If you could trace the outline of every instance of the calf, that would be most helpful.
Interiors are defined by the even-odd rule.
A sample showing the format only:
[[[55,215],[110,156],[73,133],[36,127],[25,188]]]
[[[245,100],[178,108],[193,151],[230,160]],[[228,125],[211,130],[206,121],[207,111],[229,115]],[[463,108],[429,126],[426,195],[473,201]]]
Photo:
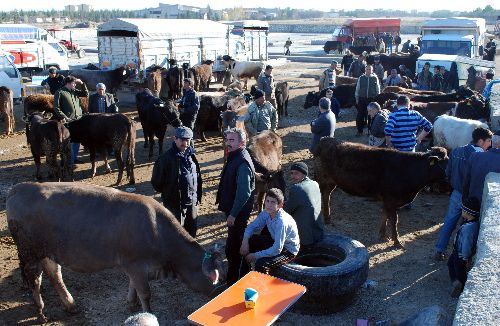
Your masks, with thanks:
[[[210,60],[206,60],[201,64],[193,66],[191,70],[194,76],[194,89],[197,91],[204,91],[202,90],[208,91],[210,83],[212,76],[212,69],[214,61]]]
[[[489,102],[485,102],[482,96],[475,95],[465,100],[460,101],[457,105],[452,111],[452,115],[458,118],[464,119],[468,119],[486,121],[490,121],[490,109]]]
[[[289,86],[287,82],[286,81],[284,82],[280,82],[276,83],[275,90],[275,94],[277,106],[277,111],[279,116],[283,116],[283,112],[287,117],[288,115],[288,111],[287,111],[289,96]]]
[[[115,114],[88,114],[77,120],[72,121],[68,123],[68,127],[71,137],[71,142],[80,143],[88,148],[92,165],[92,179],[96,173],[96,167],[95,160],[96,150],[100,150],[104,157],[105,170],[110,173],[111,169],[108,163],[107,156],[107,148],[113,148],[118,167],[118,176],[116,185],[120,184],[123,176],[124,166],[122,151],[127,150],[126,167],[127,176],[130,184],[135,184],[134,168],[135,162],[135,144],[136,130],[132,121],[125,115],[119,113]]]
[[[445,170],[448,159],[445,148],[436,147],[426,153],[403,152],[390,149],[377,148],[355,143],[341,142],[331,137],[323,137],[314,153],[315,179],[319,183],[322,196],[322,205],[323,215],[327,224],[330,220],[330,194],[337,186],[349,194],[362,197],[368,197],[383,202],[385,215],[382,219],[379,235],[382,239],[386,239],[386,224],[389,219],[392,231],[392,239],[397,247],[403,247],[398,237],[397,227],[398,219],[397,209],[412,202],[418,193],[427,185],[434,181],[445,178]]]
[[[89,90],[94,91],[96,90],[95,86],[99,83],[104,83],[106,86],[106,91],[112,94],[116,95],[117,91],[126,79],[127,80],[132,74],[133,70],[126,66],[122,66],[112,70],[94,70],[80,69],[62,70],[58,70],[58,73],[64,76],[71,75],[82,80],[87,86]]]
[[[13,98],[13,91],[8,88],[4,86],[0,86],[0,113],[3,113],[5,117],[6,129],[5,133],[8,135],[13,134],[15,127],[15,121],[13,107],[14,109]]]
[[[24,99],[24,115],[26,116],[32,113],[39,112],[50,113],[54,114],[54,95],[42,94],[31,94]],[[88,112],[88,97],[80,97],[80,104],[83,112],[86,113]]]
[[[154,136],[158,137],[159,155],[162,153],[163,145],[163,141],[167,127],[170,123],[174,128],[181,126],[182,124],[179,118],[179,113],[174,101],[170,100],[165,102],[153,95],[149,89],[146,89],[142,92],[136,94],[136,103],[140,121],[143,129],[144,139],[144,148],[149,148],[149,159],[153,158]]]
[[[451,116],[444,115],[437,118],[433,127],[433,138],[435,146],[441,146],[446,148],[450,151],[458,147],[466,145],[472,141],[472,133],[475,128],[482,127],[488,129],[488,125],[476,120],[472,120],[462,119]]]
[[[66,178],[73,180],[73,170],[71,164],[71,157],[70,134],[67,128],[59,121],[44,119],[40,113],[29,114],[24,120],[27,124],[27,130],[26,137],[32,153],[36,168],[35,177],[40,181],[42,177],[40,170],[41,164],[41,156],[46,156],[46,164],[49,171],[49,178],[55,178],[59,181]],[[61,164],[58,163],[57,158],[58,153],[60,156]]]

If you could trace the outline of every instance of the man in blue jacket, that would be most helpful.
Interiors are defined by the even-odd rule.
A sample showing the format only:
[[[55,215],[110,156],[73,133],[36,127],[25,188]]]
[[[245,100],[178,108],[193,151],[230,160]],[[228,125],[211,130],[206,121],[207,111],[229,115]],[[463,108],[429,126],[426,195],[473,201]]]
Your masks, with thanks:
[[[181,110],[180,119],[183,125],[193,130],[197,115],[200,105],[199,99],[197,95],[193,89],[193,81],[189,78],[185,78],[183,81],[183,95],[180,101],[179,106]]]
[[[327,136],[333,137],[334,136],[336,121],[334,113],[330,109],[331,102],[328,98],[324,97],[319,100],[319,109],[320,111],[317,118],[311,122],[311,131],[313,134],[313,140],[311,145],[310,150],[313,153],[321,138]]]

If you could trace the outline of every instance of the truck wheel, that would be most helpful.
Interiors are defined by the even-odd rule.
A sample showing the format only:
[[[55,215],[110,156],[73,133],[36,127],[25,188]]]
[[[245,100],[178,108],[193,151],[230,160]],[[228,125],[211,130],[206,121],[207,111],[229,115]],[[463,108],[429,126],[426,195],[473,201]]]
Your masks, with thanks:
[[[293,262],[281,266],[271,271],[271,275],[306,286],[307,291],[294,306],[298,311],[309,314],[327,314],[343,310],[354,300],[356,292],[367,279],[369,266],[368,261],[368,252],[365,246],[358,241],[338,234],[326,234],[323,240],[306,250],[302,250]]]
[[[85,51],[82,49],[81,49],[77,51],[77,54],[79,58],[81,58],[85,56]]]

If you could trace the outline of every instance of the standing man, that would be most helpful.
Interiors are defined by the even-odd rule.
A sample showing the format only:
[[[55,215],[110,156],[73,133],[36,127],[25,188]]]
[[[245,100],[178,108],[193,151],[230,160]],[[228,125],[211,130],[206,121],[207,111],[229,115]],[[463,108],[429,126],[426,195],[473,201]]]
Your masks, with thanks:
[[[296,222],[299,234],[300,243],[301,249],[306,249],[322,239],[324,235],[324,225],[323,218],[321,214],[321,193],[318,183],[308,178],[308,168],[306,164],[302,162],[296,162],[290,168],[289,175],[292,185],[289,189],[289,195],[284,205],[284,210],[292,216]]]
[[[375,56],[374,58],[374,62],[373,69],[376,76],[377,74],[377,76],[379,80],[379,85],[383,85],[383,82],[385,70],[383,66],[380,62],[380,56]]]
[[[270,102],[275,109],[277,106],[275,96],[275,87],[274,78],[272,74],[273,67],[271,65],[267,65],[264,72],[261,73],[257,79],[257,88],[263,91],[265,95],[265,100]]]
[[[346,49],[345,54],[342,59],[341,64],[341,68],[342,68],[344,72],[344,76],[348,76],[349,70],[351,65],[354,60],[353,56],[350,51],[350,50]]]
[[[291,40],[289,36],[287,40],[284,45],[285,51],[284,55],[288,55],[289,57],[290,53],[290,46],[292,45],[292,41]]]
[[[500,173],[500,129],[492,136],[492,148],[485,152],[476,152],[472,153],[467,163],[465,178],[463,184],[462,200],[469,197],[476,198],[481,204],[485,177],[490,172]]]
[[[417,78],[417,82],[419,90],[430,90],[431,88],[431,84],[433,76],[433,75],[430,71],[430,64],[429,62],[425,62],[424,66],[421,72],[419,72]]]
[[[436,250],[435,255],[435,260],[444,260],[446,248],[452,233],[456,226],[458,221],[461,216],[462,192],[463,181],[465,180],[466,169],[468,160],[472,153],[477,152],[483,152],[487,150],[491,144],[492,140],[492,132],[486,128],[478,127],[472,133],[472,141],[470,144],[460,147],[454,149],[449,156],[449,159],[446,170],[446,174],[453,189],[450,197],[448,211],[445,217],[443,226],[439,233],[438,240],[435,247]]]
[[[367,105],[371,102],[373,102],[375,97],[380,93],[380,85],[378,79],[376,75],[372,73],[372,65],[367,65],[365,69],[365,74],[359,77],[356,86],[355,93],[357,113],[356,122],[357,132],[357,136],[362,136],[365,125],[369,124],[367,110]]]
[[[47,78],[42,81],[41,86],[44,86],[45,88],[49,88],[51,94],[54,95],[56,92],[58,90],[65,85],[64,80],[65,77],[63,75],[57,74],[57,68],[53,66],[52,66],[48,69],[49,75]]]
[[[180,101],[179,106],[181,110],[180,119],[183,125],[188,127],[192,130],[194,130],[194,126],[196,119],[197,114],[200,107],[199,99],[196,93],[193,88],[193,80],[190,78],[185,78],[183,81],[183,95]]]
[[[336,71],[338,63],[337,61],[333,60],[332,61],[330,67],[323,71],[323,72],[320,78],[319,85],[319,91],[320,91],[327,88],[334,88],[336,83]]]
[[[193,148],[189,146],[193,133],[191,129],[187,127],[181,126],[176,129],[174,140],[171,148],[160,156],[156,161],[153,170],[151,181],[154,189],[161,194],[163,205],[173,213],[176,218],[188,233],[194,238],[196,237],[197,227],[197,218],[198,206],[201,202],[202,194],[202,179],[199,164]]]
[[[54,114],[59,121],[68,122],[79,119],[82,115],[82,111],[79,97],[87,97],[89,93],[86,85],[81,80],[76,78],[73,76],[68,76],[64,78],[64,86],[54,93]],[[72,163],[82,163],[77,157],[80,145],[79,143],[72,143]],[[77,84],[81,85],[83,89],[81,90],[76,89]]]
[[[386,42],[387,46],[387,50],[388,54],[391,54],[393,49],[393,40],[394,42],[392,34],[388,33],[387,35]]]
[[[440,67],[441,66],[437,65],[435,66],[434,67],[434,72],[431,83],[431,90],[436,91],[442,91],[443,89],[443,83],[444,81],[440,71]]]
[[[360,56],[359,54],[358,59],[351,64],[349,70],[349,75],[350,77],[359,78],[365,71],[366,66],[366,62],[364,60],[366,55],[366,51],[364,51]]]
[[[91,95],[89,98],[89,105],[88,109],[89,113],[118,113],[118,108],[116,105],[114,97],[112,94],[106,93],[106,86],[102,83],[98,83],[96,86],[96,93]]]
[[[276,108],[269,102],[264,99],[264,92],[259,89],[255,92],[254,102],[249,105],[245,122],[245,126],[246,130],[249,134],[249,138],[264,130],[269,130],[276,131],[278,123],[278,116]]]
[[[248,270],[248,266],[240,254],[240,248],[242,244],[243,237],[254,202],[255,178],[255,169],[251,158],[245,146],[246,142],[246,136],[244,131],[235,127],[226,132],[225,139],[226,147],[228,152],[227,161],[223,168],[221,175],[216,198],[216,204],[218,204],[218,210],[224,212],[228,229],[228,234],[225,251],[228,262],[227,285],[232,285],[242,276],[246,274]]]
[[[324,97],[319,100],[319,108],[320,112],[317,118],[311,122],[311,131],[313,135],[313,138],[310,150],[313,154],[315,149],[319,143],[321,138],[326,136],[333,137],[335,131],[336,119],[334,113],[330,109],[331,102],[328,98]]]
[[[395,49],[395,53],[399,52],[398,51],[398,48],[401,43],[401,41],[402,41],[400,36],[398,32],[394,38]]]
[[[386,137],[386,143],[387,147],[402,151],[415,151],[416,144],[419,143],[428,135],[432,128],[432,124],[417,111],[411,110],[409,109],[410,103],[410,99],[406,96],[403,95],[398,97],[396,104],[397,104],[398,109],[390,114],[389,118],[384,130]],[[419,129],[423,129],[418,136],[417,137],[417,132]]]

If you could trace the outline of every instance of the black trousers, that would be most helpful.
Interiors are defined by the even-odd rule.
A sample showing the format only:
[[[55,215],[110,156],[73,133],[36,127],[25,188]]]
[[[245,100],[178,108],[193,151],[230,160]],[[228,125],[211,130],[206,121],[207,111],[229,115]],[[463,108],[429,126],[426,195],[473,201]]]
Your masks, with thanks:
[[[164,203],[164,206],[172,212],[176,218],[188,233],[194,238],[196,237],[197,227],[197,222],[198,206],[195,204],[185,205],[181,205],[180,209],[170,207]]]
[[[258,259],[255,263],[255,270],[262,273],[269,274],[270,270],[277,267],[282,265],[292,260],[292,259],[296,257],[285,249],[283,249],[281,253],[275,256],[270,257],[266,257]],[[265,226],[260,235],[252,235],[249,241],[249,247],[251,253],[267,249],[273,245],[274,241],[271,236],[267,228]]]
[[[356,125],[358,133],[363,133],[363,130],[365,126],[371,127],[370,126],[371,119],[369,119],[367,112],[367,106],[369,103],[374,101],[374,98],[359,97],[359,98],[358,102],[356,106],[357,110]]]
[[[466,261],[458,257],[456,250],[454,250],[452,254],[450,256],[447,263],[449,272],[449,275],[452,282],[456,280],[459,280],[464,286],[467,279],[467,272]]]

